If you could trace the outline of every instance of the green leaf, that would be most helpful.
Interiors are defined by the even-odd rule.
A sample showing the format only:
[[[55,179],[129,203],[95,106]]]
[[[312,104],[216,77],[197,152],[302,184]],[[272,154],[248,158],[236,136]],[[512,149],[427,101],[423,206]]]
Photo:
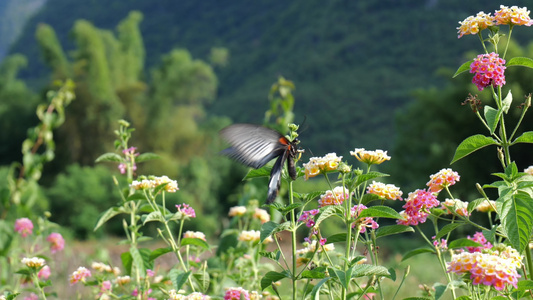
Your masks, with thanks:
[[[102,162],[106,161],[111,162],[119,162],[119,163],[123,161],[123,159],[119,154],[113,153],[106,153],[104,154],[103,154],[96,159],[95,162]]]
[[[358,217],[358,219],[368,217],[380,217],[387,218],[400,219],[402,218],[398,212],[397,212],[393,209],[387,206],[373,206],[363,210]]]
[[[332,235],[327,238],[327,242],[325,243],[328,243],[345,242],[347,234],[345,233],[340,233]]]
[[[135,158],[135,162],[139,163],[142,162],[150,160],[159,159],[160,157],[160,156],[154,153],[146,152],[148,153],[145,153],[141,154]]]
[[[508,61],[506,65],[507,67],[512,66],[521,66],[531,68],[533,68],[533,61],[531,58],[523,57],[513,57]]]
[[[144,225],[149,222],[156,221],[160,221],[158,222],[164,223],[165,221],[160,211],[154,211],[147,215],[143,215],[143,225]]]
[[[166,247],[164,248],[159,248],[152,251],[150,255],[150,260],[153,261],[157,258],[167,253],[172,252],[172,248],[170,247]]]
[[[193,274],[193,276],[198,283],[204,293],[205,292],[208,290],[210,281],[210,275],[205,270],[204,272],[196,273]]]
[[[453,241],[449,243],[448,248],[451,249],[467,247],[478,247],[483,246],[479,243],[475,242],[472,240],[466,238],[462,238]]]
[[[383,200],[384,198],[379,196],[375,194],[369,193],[367,193],[363,195],[361,200],[361,204],[365,205],[365,206],[369,203],[373,201]]]
[[[210,249],[209,248],[209,246],[206,241],[203,240],[198,238],[183,238],[181,241],[181,246],[190,245],[192,245],[200,247],[206,250]]]
[[[319,267],[321,268],[316,268],[312,270],[306,270],[302,272],[301,277],[301,278],[314,279],[322,279],[326,277],[325,272],[325,268],[323,267]]]
[[[329,280],[332,278],[330,277],[326,277],[318,282],[313,288],[310,294],[312,299],[318,300],[319,298],[320,290],[323,285]]]
[[[182,287],[187,281],[191,273],[191,271],[183,272],[179,270],[175,269],[173,269],[169,271],[169,276],[172,282],[173,287],[177,290],[180,290]]]
[[[337,215],[338,214],[342,215],[344,207],[339,206],[335,205],[329,205],[331,206],[327,206],[324,210],[322,210],[320,214],[316,220],[316,222],[315,226],[319,226],[321,222],[333,215]]]
[[[443,237],[457,228],[464,225],[464,223],[451,223],[446,225],[436,234],[435,239],[435,240],[439,240]]]
[[[436,252],[432,249],[428,248],[419,248],[410,251],[403,256],[402,261],[404,261],[414,256],[425,253],[434,253]]]
[[[283,230],[288,230],[290,227],[290,222],[285,222],[281,224],[278,224],[274,222],[270,221],[265,223],[261,225],[260,239],[262,243],[267,237],[268,237],[278,232],[285,231]]]
[[[490,128],[490,132],[492,135],[495,131],[499,121],[501,115],[501,111],[493,108],[488,105],[484,107],[484,114],[487,124]]]
[[[435,300],[437,300],[441,298],[446,290],[447,286],[441,283],[435,283],[433,286],[433,287],[435,290]]]
[[[504,228],[511,246],[521,253],[529,244],[529,239],[532,233],[533,225],[533,214],[530,213],[533,211],[533,200],[526,194],[520,191],[516,193],[507,194],[507,196],[502,199],[498,199],[498,202],[501,203],[500,219]]]
[[[512,103],[513,97],[510,89],[508,92],[508,93],[504,99],[503,98],[502,104],[502,108],[501,108],[503,112],[507,114],[509,109],[510,109]]]
[[[533,143],[533,131],[528,131],[526,132],[525,132],[514,140],[511,144],[520,143]]]
[[[386,267],[381,266],[377,266],[366,264],[361,264],[359,265],[355,265],[351,268],[352,272],[351,277],[355,277],[374,276],[389,276],[390,274]]]
[[[110,219],[118,214],[127,213],[124,207],[111,207],[103,213],[101,215],[96,225],[95,226],[94,231],[95,231],[104,224]]]
[[[272,285],[272,283],[273,283],[282,279],[290,277],[285,272],[283,273],[271,271],[270,271],[265,274],[265,275],[261,280],[261,289],[263,290],[268,287]]]
[[[533,290],[533,281],[531,280],[522,280],[517,283],[517,289],[522,291],[527,290]]]
[[[269,177],[272,167],[270,166],[266,166],[259,169],[251,169],[246,175],[243,179],[243,180],[255,178],[264,177]]]
[[[475,151],[487,146],[492,145],[498,145],[497,141],[492,138],[479,134],[477,135],[471,136],[462,141],[460,145],[457,148],[454,156],[451,162],[451,164],[468,155]]]
[[[131,275],[131,271],[133,260],[132,256],[130,252],[123,252],[121,255],[121,259],[122,263],[127,275]]]
[[[345,272],[341,270],[334,268],[328,268],[329,273],[332,277],[337,279],[344,288],[347,289],[351,278],[352,273],[352,269],[350,268]]]
[[[454,78],[460,74],[466,71],[468,71],[470,70],[470,66],[473,61],[473,59],[462,64],[455,73],[452,77],[453,78]]]
[[[385,236],[403,233],[408,232],[414,232],[414,230],[412,227],[403,225],[389,225],[391,226],[386,226],[378,228],[376,232],[376,238],[384,237]]]
[[[356,187],[365,182],[373,179],[390,176],[389,174],[372,171],[358,176],[357,177],[355,184],[355,188]]]

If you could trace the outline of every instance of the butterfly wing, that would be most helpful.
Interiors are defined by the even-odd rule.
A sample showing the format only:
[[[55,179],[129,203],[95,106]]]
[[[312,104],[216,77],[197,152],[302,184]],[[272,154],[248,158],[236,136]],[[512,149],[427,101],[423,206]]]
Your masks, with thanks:
[[[234,124],[221,130],[220,134],[226,141],[230,143],[231,147],[221,151],[221,153],[247,166],[255,168],[260,168],[276,157],[284,154],[289,146],[289,144],[285,137],[275,131],[262,126],[250,124]]]
[[[281,155],[279,157],[276,161],[271,171],[268,187],[268,192],[266,202],[267,205],[273,203],[278,194],[280,188],[281,176],[283,167],[286,160],[289,155],[288,150]]]

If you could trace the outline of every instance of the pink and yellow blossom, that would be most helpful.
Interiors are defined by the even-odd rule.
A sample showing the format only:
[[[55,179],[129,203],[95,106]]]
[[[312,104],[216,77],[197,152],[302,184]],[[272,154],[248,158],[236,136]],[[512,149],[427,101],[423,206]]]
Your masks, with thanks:
[[[372,194],[374,194],[380,197],[390,200],[402,200],[401,195],[402,197],[402,192],[399,188],[392,184],[385,184],[380,182],[376,182],[374,181],[369,185],[367,189],[367,193]]]
[[[78,269],[71,274],[69,281],[71,285],[72,285],[78,282],[85,282],[85,280],[86,278],[91,276],[91,272],[87,269],[84,267],[79,267]]]
[[[357,148],[353,150],[355,151],[350,151],[350,154],[360,161],[368,165],[379,164],[380,164],[391,159],[391,157],[387,155],[387,151],[379,150],[369,151],[371,150],[366,150],[363,148]]]
[[[206,241],[206,237],[204,233],[199,231],[187,231],[183,234],[183,238],[193,238],[200,239]]]
[[[21,235],[23,237],[25,237],[32,234],[33,227],[34,227],[32,222],[30,219],[26,218],[20,218],[15,221],[15,231]]]
[[[228,215],[229,217],[242,216],[245,214],[247,210],[245,206],[234,206],[236,207],[231,207],[229,212]]]
[[[227,288],[224,296],[224,300],[250,300],[250,297],[249,292],[241,287],[229,287],[231,288]]]
[[[337,169],[342,159],[342,156],[338,157],[335,153],[329,153],[323,157],[311,157],[308,163],[303,164],[305,176],[306,180],[319,174],[324,173],[329,171],[333,171]]]
[[[485,14],[484,12],[480,12],[475,16],[471,16],[467,17],[464,21],[458,23],[461,25],[457,27],[458,31],[458,38],[460,38],[464,35],[477,34],[481,31],[489,27],[496,25],[495,21],[495,17],[491,16],[491,14]]]
[[[366,232],[366,228],[376,229],[379,227],[378,223],[374,221],[372,217],[366,217],[357,219],[363,210],[368,208],[364,205],[360,204],[356,205],[351,208],[351,214],[352,218],[356,218],[357,220],[352,224],[352,228],[359,228],[359,232],[362,233]]]
[[[533,20],[531,20],[529,16],[530,12],[526,7],[520,8],[516,6],[508,7],[500,4],[500,10],[496,11],[494,15],[494,18],[496,22],[496,25],[521,25],[530,26],[533,24]]]
[[[467,209],[468,205],[469,204],[465,202],[458,199],[447,199],[442,203],[441,207],[447,214],[451,214],[450,208],[454,210],[455,213],[461,216],[467,217],[471,215],[470,214]]]
[[[51,252],[54,253],[58,251],[60,251],[64,249],[65,240],[63,238],[61,234],[57,233],[54,232],[49,235],[46,240],[51,243]]]
[[[481,91],[485,88],[489,86],[500,87],[506,84],[504,73],[506,68],[504,59],[500,58],[498,54],[494,52],[487,54],[481,54],[476,57],[470,66],[470,73],[475,73],[472,81],[477,87]]]
[[[441,170],[435,174],[430,175],[430,181],[426,185],[428,186],[428,190],[433,193],[438,193],[444,188],[453,185],[460,180],[460,177],[457,172],[456,172],[451,169],[447,168]]]
[[[338,186],[340,187],[336,187],[332,190],[329,190],[320,196],[320,198],[318,201],[319,207],[321,207],[333,205],[341,205],[349,196],[348,189],[344,188],[346,187]]]
[[[45,259],[37,257],[28,258],[26,257],[20,261],[28,267],[34,269],[39,269],[43,267],[46,263]]]
[[[257,219],[263,224],[269,221],[270,221],[270,215],[266,210],[259,208],[255,208],[255,210],[253,216],[253,217]]]

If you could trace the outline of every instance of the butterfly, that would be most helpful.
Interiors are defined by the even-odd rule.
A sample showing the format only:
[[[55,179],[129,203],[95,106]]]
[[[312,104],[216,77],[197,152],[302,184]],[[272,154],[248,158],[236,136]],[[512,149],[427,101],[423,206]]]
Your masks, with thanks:
[[[274,130],[259,125],[249,124],[233,124],[221,130],[219,135],[232,146],[221,151],[221,154],[225,155],[247,166],[257,169],[262,167],[274,158],[278,158],[271,170],[266,203],[269,204],[273,202],[278,194],[280,186],[281,174],[285,161],[287,162],[289,176],[294,180],[297,178],[297,174],[294,161],[298,153],[303,151],[298,149],[299,140],[290,141],[280,133]]]

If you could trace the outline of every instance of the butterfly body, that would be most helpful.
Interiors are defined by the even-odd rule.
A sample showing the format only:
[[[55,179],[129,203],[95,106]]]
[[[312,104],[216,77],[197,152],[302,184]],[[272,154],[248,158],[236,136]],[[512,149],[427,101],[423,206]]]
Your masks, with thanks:
[[[273,203],[279,191],[281,178],[281,172],[286,161],[287,161],[289,175],[294,181],[297,176],[294,160],[298,152],[297,141],[290,141],[280,133],[276,131],[262,126],[251,124],[233,124],[221,130],[220,135],[232,146],[220,152],[221,153],[247,166],[257,169],[262,167],[275,158],[277,159],[271,171],[267,199],[267,204]]]

